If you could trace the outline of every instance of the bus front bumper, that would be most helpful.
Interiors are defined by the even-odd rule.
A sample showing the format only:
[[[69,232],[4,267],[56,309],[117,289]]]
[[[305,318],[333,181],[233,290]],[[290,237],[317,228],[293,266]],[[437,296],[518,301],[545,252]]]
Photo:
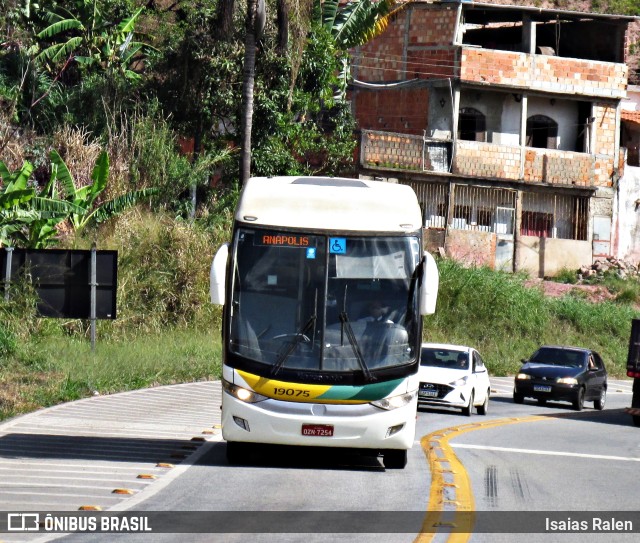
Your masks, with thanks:
[[[386,411],[370,404],[346,405],[288,402],[270,399],[255,403],[245,403],[223,391],[222,404],[222,434],[226,441],[289,445],[336,447],[370,449],[410,449],[415,439],[415,427],[417,408],[416,399],[405,406]]]

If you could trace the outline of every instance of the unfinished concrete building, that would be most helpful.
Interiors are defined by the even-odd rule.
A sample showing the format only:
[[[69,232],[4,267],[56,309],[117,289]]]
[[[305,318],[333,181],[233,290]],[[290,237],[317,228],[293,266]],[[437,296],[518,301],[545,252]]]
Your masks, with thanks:
[[[533,276],[550,276],[565,268],[573,269],[611,253],[614,246],[614,198],[624,166],[624,150],[620,145],[621,102],[626,96],[628,69],[625,63],[627,28],[633,17],[455,1],[411,2],[395,16],[383,34],[357,50],[352,55],[354,83],[351,94],[353,110],[361,128],[359,174],[364,177],[379,178],[412,185],[422,205],[429,250],[443,248],[447,255],[465,262],[512,271],[526,270]]]

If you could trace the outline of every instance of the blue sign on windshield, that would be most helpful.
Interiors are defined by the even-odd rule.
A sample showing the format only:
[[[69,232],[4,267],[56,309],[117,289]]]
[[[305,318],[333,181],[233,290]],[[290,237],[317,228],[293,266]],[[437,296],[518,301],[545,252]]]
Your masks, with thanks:
[[[316,248],[307,248],[306,253],[306,258],[309,259],[315,259],[316,257]]]
[[[346,238],[330,238],[330,254],[346,254]]]

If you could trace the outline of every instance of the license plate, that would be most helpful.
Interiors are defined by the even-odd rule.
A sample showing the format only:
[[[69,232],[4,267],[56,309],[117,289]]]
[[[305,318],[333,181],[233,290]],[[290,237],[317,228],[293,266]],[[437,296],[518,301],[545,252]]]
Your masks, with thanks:
[[[305,436],[330,437],[334,435],[334,425],[307,424],[302,424],[302,435]]]
[[[419,391],[419,396],[422,397],[436,397],[438,396],[438,392],[433,390],[423,390]]]
[[[535,390],[533,391],[544,392],[551,392],[551,386],[543,385],[534,385],[533,389]]]

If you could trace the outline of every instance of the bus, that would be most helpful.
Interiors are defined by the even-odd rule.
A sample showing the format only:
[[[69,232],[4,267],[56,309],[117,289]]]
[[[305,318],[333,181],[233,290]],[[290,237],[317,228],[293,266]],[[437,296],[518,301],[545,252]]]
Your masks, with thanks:
[[[221,245],[212,260],[210,276],[211,302],[222,306],[222,433],[231,465],[245,458],[247,443],[352,448],[381,457],[385,468],[404,469],[415,435],[422,316],[435,311],[439,277],[434,258],[423,250],[421,211],[414,191],[407,185],[359,179],[305,176],[249,178],[241,192],[235,212],[231,243]]]

